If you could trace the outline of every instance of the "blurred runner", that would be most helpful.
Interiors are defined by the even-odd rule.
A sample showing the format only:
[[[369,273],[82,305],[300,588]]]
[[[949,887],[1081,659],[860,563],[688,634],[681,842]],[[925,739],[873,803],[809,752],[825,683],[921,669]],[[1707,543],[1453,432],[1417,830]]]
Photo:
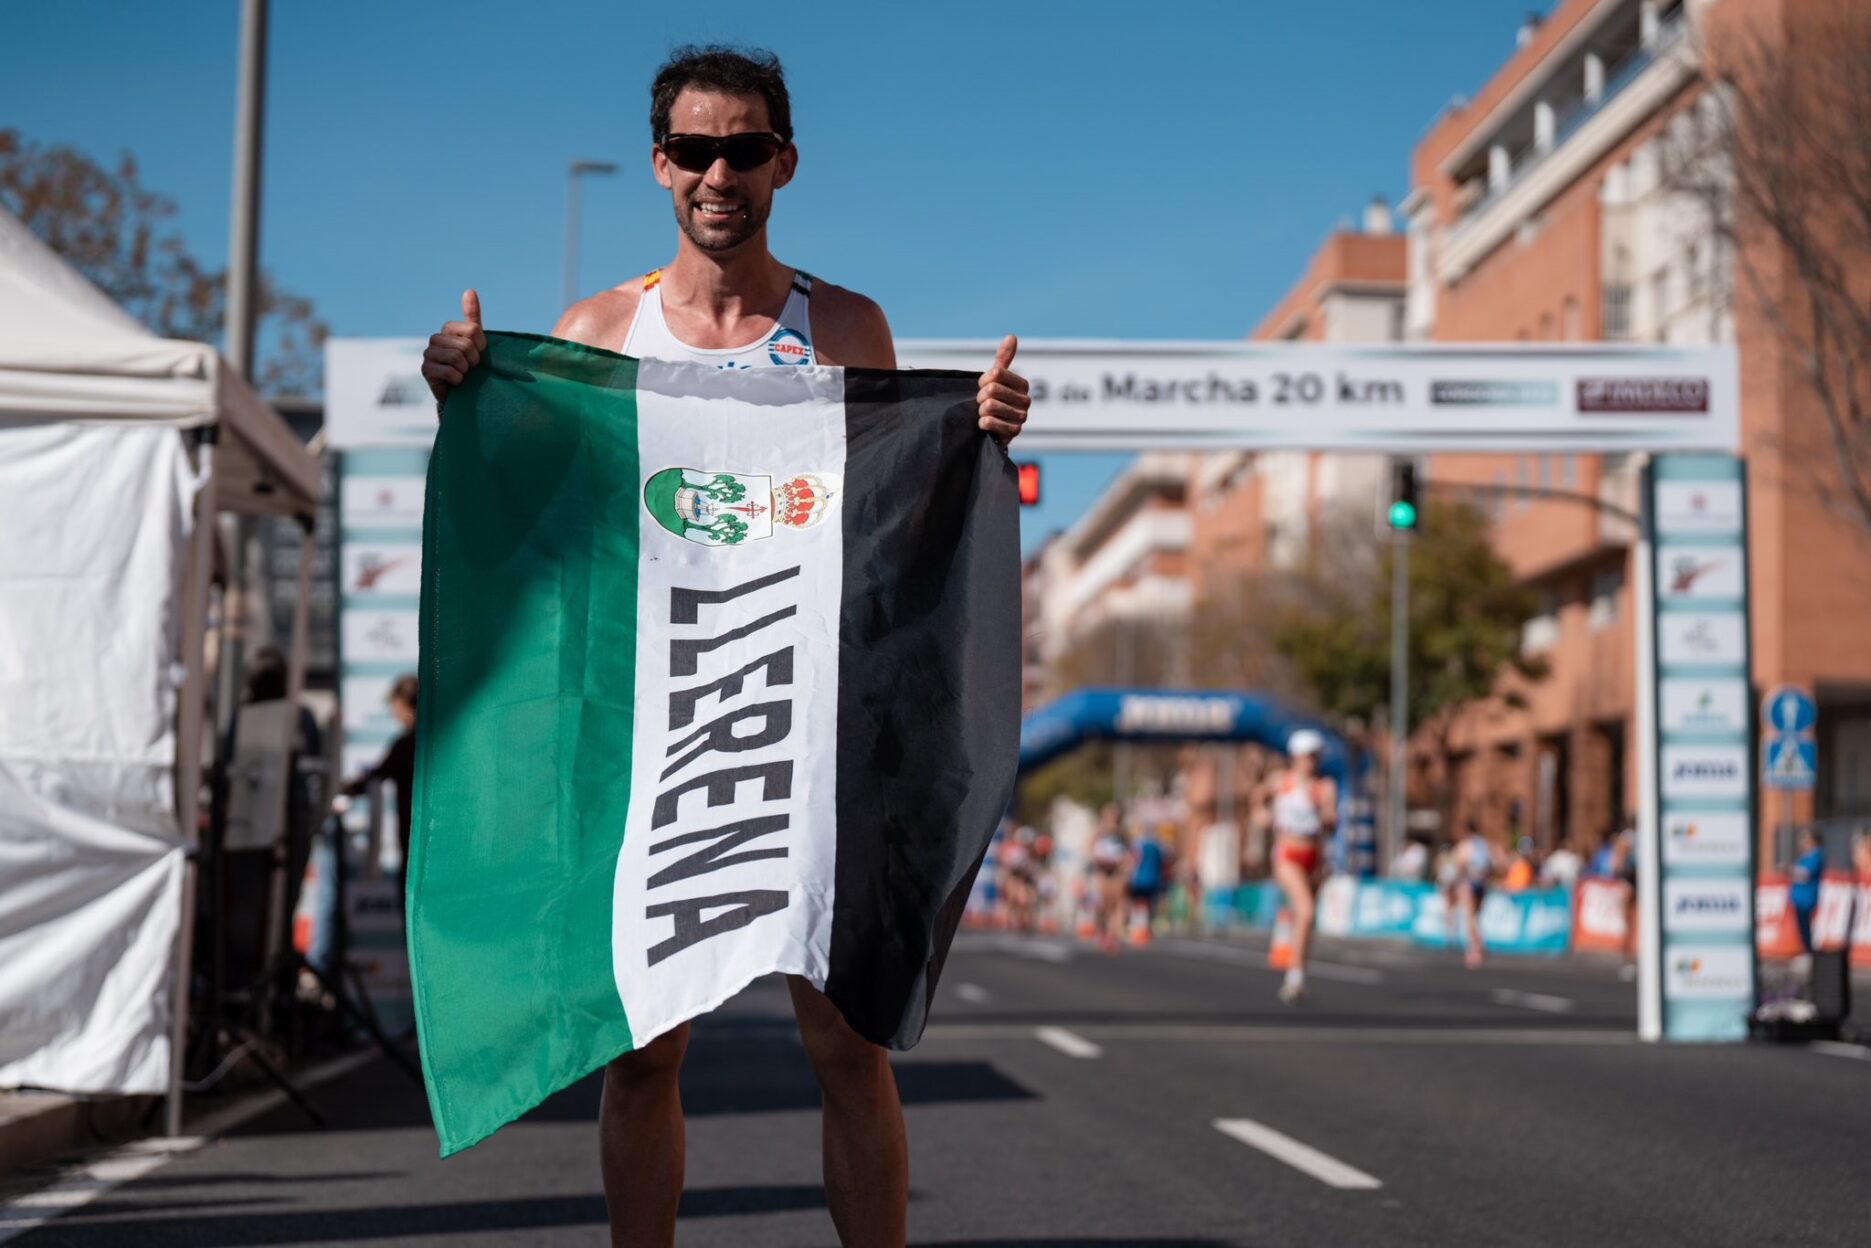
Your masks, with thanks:
[[[1813,917],[1818,905],[1821,883],[1824,872],[1824,853],[1820,837],[1812,827],[1800,829],[1796,843],[1800,852],[1792,864],[1789,875],[1788,902],[1793,911],[1802,947],[1809,954],[1814,951],[1812,927]]]
[[[1272,871],[1293,916],[1293,956],[1278,995],[1283,1004],[1296,1004],[1304,994],[1306,964],[1315,917],[1315,894],[1322,864],[1322,838],[1336,826],[1336,792],[1331,782],[1318,774],[1318,757],[1324,746],[1323,736],[1312,729],[1300,729],[1288,738],[1289,765],[1272,773],[1263,790],[1275,836]]]
[[[1146,940],[1153,924],[1158,901],[1162,894],[1167,879],[1165,853],[1161,841],[1160,833],[1146,829],[1139,840],[1127,891],[1130,913],[1130,927],[1134,940]]]
[[[1454,856],[1456,871],[1456,891],[1459,911],[1466,924],[1466,950],[1465,963],[1469,969],[1478,969],[1483,963],[1484,949],[1479,917],[1488,888],[1497,873],[1499,865],[1494,848],[1471,818],[1466,825],[1466,833]]]
[[[1130,847],[1115,816],[1115,808],[1107,807],[1105,824],[1091,848],[1093,894],[1096,906],[1095,926],[1101,946],[1107,953],[1115,953],[1123,934],[1128,873],[1132,858]]]

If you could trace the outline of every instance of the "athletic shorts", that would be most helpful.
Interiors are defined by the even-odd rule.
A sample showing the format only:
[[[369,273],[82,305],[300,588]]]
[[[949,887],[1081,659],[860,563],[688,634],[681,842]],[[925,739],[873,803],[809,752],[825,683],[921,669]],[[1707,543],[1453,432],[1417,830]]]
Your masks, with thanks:
[[[1308,872],[1315,870],[1320,863],[1320,850],[1317,844],[1288,839],[1281,842],[1277,850],[1277,854],[1280,860],[1291,863]]]

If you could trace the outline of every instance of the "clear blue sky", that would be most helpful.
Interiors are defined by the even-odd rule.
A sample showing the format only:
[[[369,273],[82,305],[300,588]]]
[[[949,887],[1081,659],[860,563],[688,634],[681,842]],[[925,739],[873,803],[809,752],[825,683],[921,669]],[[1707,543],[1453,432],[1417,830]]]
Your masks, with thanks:
[[[770,237],[779,257],[879,299],[899,336],[1229,338],[1242,336],[1294,280],[1322,236],[1376,194],[1403,195],[1411,147],[1453,95],[1474,90],[1510,52],[1527,0],[1134,3],[752,4],[390,2],[306,0],[273,5],[262,261],[288,289],[310,297],[337,336],[424,336],[456,310],[462,286],[478,286],[491,327],[546,331],[559,310],[565,162],[574,157],[619,160],[623,173],[587,183],[581,283],[592,290],[664,262],[674,249],[668,198],[648,178],[647,84],[673,43],[718,40],[772,47],[788,68],[802,167],[777,204]],[[147,184],[181,203],[179,226],[202,259],[219,265],[226,251],[238,10],[233,0],[164,4],[66,0],[7,6],[0,18],[0,121],[39,141],[70,143],[106,159],[133,152]],[[1124,459],[1056,454],[1044,459],[1048,504],[1025,517],[1027,545],[1073,520]]]

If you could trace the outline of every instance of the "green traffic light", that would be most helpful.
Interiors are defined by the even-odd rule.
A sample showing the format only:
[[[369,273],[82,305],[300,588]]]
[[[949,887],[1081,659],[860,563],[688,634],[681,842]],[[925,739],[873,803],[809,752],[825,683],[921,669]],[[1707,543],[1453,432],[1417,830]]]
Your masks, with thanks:
[[[1408,501],[1398,500],[1389,505],[1388,522],[1391,528],[1399,530],[1414,529],[1417,521],[1417,512],[1415,506]]]

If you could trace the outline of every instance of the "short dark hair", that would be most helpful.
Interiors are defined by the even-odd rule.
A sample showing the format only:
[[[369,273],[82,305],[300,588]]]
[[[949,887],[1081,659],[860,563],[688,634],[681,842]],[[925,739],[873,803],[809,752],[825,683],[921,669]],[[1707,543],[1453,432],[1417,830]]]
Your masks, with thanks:
[[[670,130],[671,111],[679,92],[688,87],[717,92],[759,95],[766,102],[770,129],[788,143],[793,137],[789,97],[780,62],[773,53],[760,49],[740,49],[725,45],[686,45],[675,48],[656,74],[651,87],[652,97],[650,119],[653,140],[660,142]]]
[[[413,710],[417,709],[418,703],[419,681],[415,675],[404,675],[395,681],[390,692],[390,700],[403,702]]]
[[[277,646],[263,645],[252,652],[245,662],[245,678],[247,701],[256,703],[282,699],[287,696],[288,670],[286,658]]]

